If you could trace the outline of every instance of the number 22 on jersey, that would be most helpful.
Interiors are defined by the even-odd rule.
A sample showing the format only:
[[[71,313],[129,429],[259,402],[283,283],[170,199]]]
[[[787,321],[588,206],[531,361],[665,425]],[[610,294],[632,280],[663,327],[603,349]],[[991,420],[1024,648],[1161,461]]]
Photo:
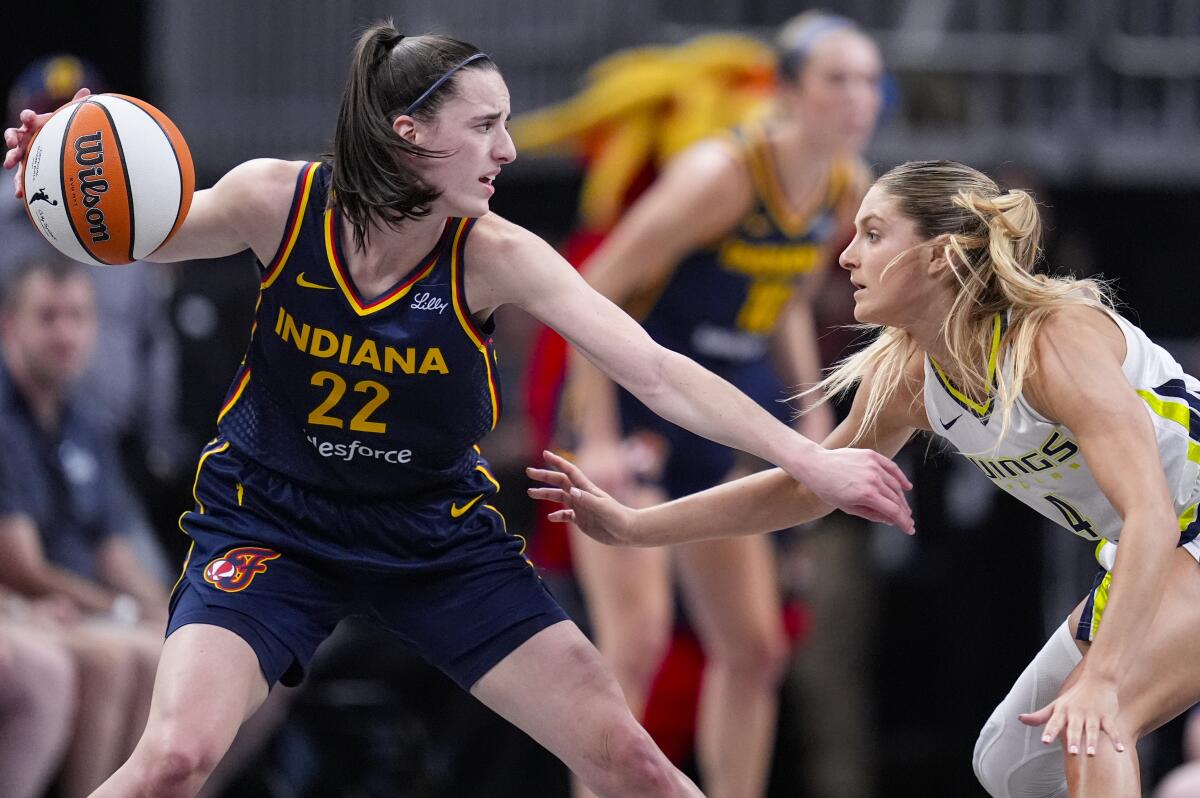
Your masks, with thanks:
[[[317,387],[329,386],[329,394],[308,414],[308,423],[342,429],[347,427],[343,417],[334,414],[346,393],[349,384],[344,378],[333,372],[323,370],[314,373],[310,380],[310,384]],[[368,395],[367,400],[349,420],[349,429],[357,432],[381,434],[385,433],[387,428],[385,423],[371,420],[371,415],[390,398],[390,393],[386,386],[373,380],[361,380],[354,383],[353,392]]]

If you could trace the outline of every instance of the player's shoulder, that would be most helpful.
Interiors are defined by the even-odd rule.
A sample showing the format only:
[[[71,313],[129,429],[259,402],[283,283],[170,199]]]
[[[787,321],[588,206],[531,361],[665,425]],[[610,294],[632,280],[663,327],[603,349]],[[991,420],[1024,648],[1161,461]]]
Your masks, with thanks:
[[[1118,325],[1114,313],[1091,303],[1073,302],[1063,304],[1048,311],[1038,328],[1034,344],[1035,357],[1041,365],[1049,365],[1051,361],[1069,361],[1077,357],[1092,357],[1109,353],[1119,361],[1124,357],[1125,341],[1124,334]]]
[[[513,263],[520,259],[523,253],[527,253],[530,247],[539,244],[542,240],[525,228],[490,211],[477,219],[467,239],[465,255],[469,262],[482,260],[496,264]]]
[[[298,176],[313,164],[305,161],[294,161],[266,158],[259,158],[244,162],[232,168],[217,184],[223,195],[233,199],[240,198],[255,205],[271,207],[279,206],[290,207],[297,185]]]

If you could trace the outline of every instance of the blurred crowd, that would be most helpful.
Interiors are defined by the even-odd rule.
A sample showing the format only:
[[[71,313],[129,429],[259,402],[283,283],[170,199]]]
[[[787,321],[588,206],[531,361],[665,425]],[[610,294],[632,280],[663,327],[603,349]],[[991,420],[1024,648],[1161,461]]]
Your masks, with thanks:
[[[125,760],[144,726],[170,592],[188,545],[175,519],[191,505],[194,457],[215,426],[216,409],[248,338],[257,280],[249,254],[194,268],[187,264],[88,268],[65,262],[42,240],[9,190],[0,191],[0,547],[0,792],[14,798],[85,796]],[[976,795],[969,752],[986,713],[1091,577],[1086,545],[1064,550],[1005,497],[993,495],[978,472],[919,440],[902,453],[901,464],[916,484],[917,540],[840,515],[818,526],[781,533],[772,539],[780,628],[786,631],[778,682],[779,716],[766,795],[862,798],[879,795]],[[568,795],[572,787],[560,764],[397,643],[367,626],[348,623],[321,650],[305,686],[276,690],[204,791],[207,796],[487,796]],[[552,438],[549,418],[562,373],[546,363],[556,346],[526,320],[502,312],[497,335],[509,411],[503,425],[484,445],[506,488],[501,500],[513,525],[531,529],[532,558],[559,599],[586,630],[588,615],[564,535],[538,520],[545,512],[524,499],[522,469]],[[666,752],[694,774],[698,765],[694,734],[706,656],[683,601],[679,606],[645,699],[645,723]],[[28,63],[8,91],[7,121],[23,108],[51,111],[84,86],[102,92],[106,79],[84,59],[59,53]],[[595,245],[588,225],[606,227],[652,178],[627,165],[620,188],[584,185],[583,232],[556,231],[577,262]],[[813,300],[821,363],[830,364],[854,344],[849,286],[835,278]],[[1108,268],[1082,226],[1051,207],[1050,263],[1079,275]],[[1150,785],[1185,757],[1200,756],[1198,733],[1178,722],[1144,760]],[[575,184],[505,186],[495,208],[523,223],[549,195],[574,203]],[[754,51],[737,71],[739,99],[762,88]],[[1014,171],[1006,182],[1037,187],[1037,176]],[[697,125],[700,136],[738,120],[730,117]],[[1000,652],[984,665],[973,660],[981,647]]]

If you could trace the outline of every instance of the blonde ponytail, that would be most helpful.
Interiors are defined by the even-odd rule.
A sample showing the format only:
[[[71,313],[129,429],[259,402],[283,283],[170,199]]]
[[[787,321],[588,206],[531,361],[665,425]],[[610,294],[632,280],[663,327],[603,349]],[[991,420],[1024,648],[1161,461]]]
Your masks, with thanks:
[[[904,163],[880,177],[875,184],[893,198],[904,215],[913,221],[923,241],[945,246],[959,289],[940,328],[965,395],[982,398],[990,393],[989,376],[993,318],[998,313],[1007,315],[1008,325],[1000,346],[1014,364],[1011,373],[997,367],[995,396],[1001,419],[1000,440],[1008,430],[1012,407],[1026,379],[1033,373],[1033,347],[1042,324],[1053,310],[1072,303],[1112,308],[1107,286],[1096,280],[1055,277],[1035,272],[1041,261],[1041,221],[1036,200],[1025,190],[1002,191],[986,174],[950,160]],[[866,414],[855,441],[869,428],[905,377],[905,367],[920,348],[905,331],[877,325],[863,325],[863,329],[878,330],[878,337],[868,347],[838,363],[823,381],[806,393],[821,391],[827,398],[844,393],[872,374]]]

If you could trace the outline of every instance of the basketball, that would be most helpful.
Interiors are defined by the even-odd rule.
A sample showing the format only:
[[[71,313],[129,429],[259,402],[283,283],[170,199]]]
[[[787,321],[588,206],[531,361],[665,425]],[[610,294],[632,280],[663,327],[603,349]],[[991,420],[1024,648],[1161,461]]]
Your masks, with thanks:
[[[166,115],[146,102],[119,94],[98,94],[58,109],[34,138],[25,154],[23,181],[26,209],[33,224],[58,251],[75,260],[94,265],[122,265],[144,258],[170,239],[188,213],[194,189],[194,171],[189,149],[179,131]]]
[[[219,559],[209,564],[205,570],[205,579],[210,582],[215,583],[223,579],[230,579],[236,575],[237,569],[235,565],[227,560],[223,559]]]

